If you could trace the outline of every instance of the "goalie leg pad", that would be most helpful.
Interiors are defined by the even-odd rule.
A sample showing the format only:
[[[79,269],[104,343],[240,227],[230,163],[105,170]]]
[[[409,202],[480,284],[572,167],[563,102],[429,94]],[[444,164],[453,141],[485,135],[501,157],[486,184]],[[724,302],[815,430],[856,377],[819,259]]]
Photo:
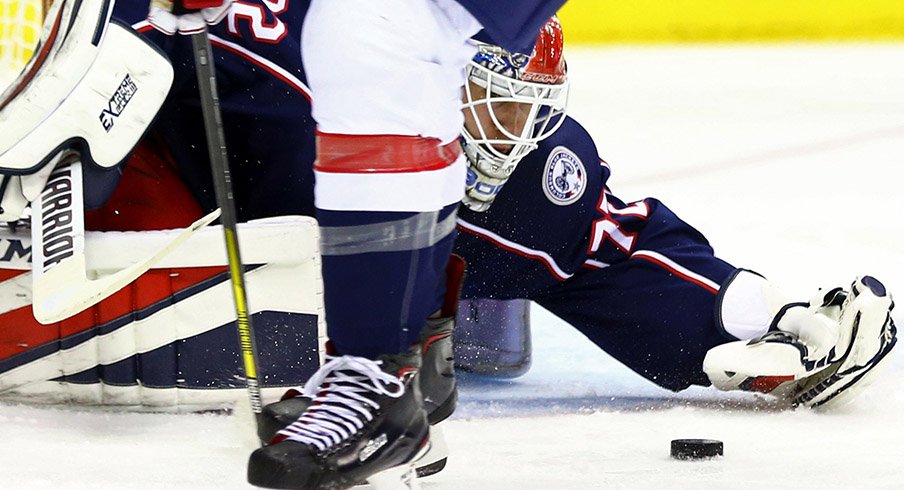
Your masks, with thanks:
[[[532,351],[530,325],[530,301],[521,299],[512,300],[466,299],[460,303],[454,342],[455,361],[456,367],[464,371],[485,375],[507,378],[513,378],[525,374],[530,368]]]
[[[213,227],[198,232],[151,271],[108,299],[66,321],[48,326],[38,324],[30,312],[30,272],[0,273],[0,335],[0,391],[4,397],[50,403],[67,402],[161,409],[219,409],[245,396],[234,323],[235,316],[220,229]],[[239,225],[245,256],[251,265],[247,276],[250,308],[254,315],[262,384],[272,393],[303,382],[320,364],[318,348],[324,330],[316,221],[309,218],[285,217]],[[85,240],[98,255],[88,254],[89,271],[116,270],[167,239],[172,230],[133,232],[89,232]],[[19,241],[28,247],[27,236]]]

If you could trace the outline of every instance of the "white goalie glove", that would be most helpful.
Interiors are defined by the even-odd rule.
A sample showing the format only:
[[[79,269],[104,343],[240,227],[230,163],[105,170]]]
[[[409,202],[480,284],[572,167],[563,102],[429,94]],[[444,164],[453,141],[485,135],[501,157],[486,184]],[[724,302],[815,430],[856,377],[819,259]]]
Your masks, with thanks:
[[[896,329],[890,313],[895,304],[882,283],[869,275],[857,279],[848,289],[837,288],[820,292],[807,303],[787,303],[778,310],[765,334],[751,340],[731,342],[711,349],[704,360],[704,370],[715,387],[725,390],[742,390],[769,393],[796,404],[813,407],[842,405],[869,384],[885,364],[896,342]]]
[[[151,0],[147,21],[156,29],[167,35],[179,34],[186,35],[196,34],[202,31],[209,25],[215,25],[225,18],[233,0]]]

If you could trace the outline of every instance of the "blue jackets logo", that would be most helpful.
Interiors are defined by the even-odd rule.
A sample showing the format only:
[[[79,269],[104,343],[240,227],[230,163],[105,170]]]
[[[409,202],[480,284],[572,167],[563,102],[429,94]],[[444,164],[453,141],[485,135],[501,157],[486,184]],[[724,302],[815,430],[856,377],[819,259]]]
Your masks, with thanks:
[[[579,200],[585,191],[587,182],[587,174],[584,166],[578,157],[567,148],[560,146],[551,151],[543,172],[543,190],[548,199],[554,204],[562,206],[569,205]]]

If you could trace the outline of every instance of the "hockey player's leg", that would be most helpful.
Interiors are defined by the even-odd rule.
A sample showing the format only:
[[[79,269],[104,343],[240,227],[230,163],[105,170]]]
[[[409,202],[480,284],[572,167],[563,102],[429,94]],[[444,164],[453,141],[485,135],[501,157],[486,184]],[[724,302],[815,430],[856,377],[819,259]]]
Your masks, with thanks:
[[[438,424],[450,416],[454,410],[457,398],[452,351],[452,333],[455,328],[456,308],[458,304],[458,293],[463,279],[464,263],[459,257],[453,255],[446,269],[446,293],[441,311],[429,318],[421,334],[419,343],[422,355],[422,367],[417,379],[422,393],[428,421],[431,426],[430,451],[417,461],[417,474],[421,477],[431,475],[441,470],[445,466],[447,454],[441,431]],[[259,420],[258,434],[262,443],[269,444],[279,431],[295,421],[310,406],[312,398],[303,395],[302,390],[293,389],[284,394],[282,400],[265,406]]]
[[[808,302],[782,304],[781,298],[764,279],[742,270],[725,292],[720,313],[727,328],[744,323],[754,325],[763,321],[754,319],[770,312],[773,317],[767,319],[768,331],[749,340],[736,341],[713,348],[707,355],[703,367],[714,386],[724,390],[743,390],[769,393],[789,402],[812,407],[840,405],[848,401],[871,382],[885,364],[896,342],[896,329],[890,313],[894,305],[890,296],[879,281],[869,276],[860,277],[847,289],[837,288],[820,292]],[[740,301],[761,306],[742,312],[736,308]]]
[[[425,319],[437,309],[445,289],[440,281],[451,251],[457,205],[463,194],[465,167],[457,137],[462,118],[457,101],[462,79],[461,69],[473,51],[465,41],[481,27],[456,1],[396,3],[376,0],[357,0],[346,2],[312,1],[302,33],[302,54],[314,101],[312,116],[318,123],[315,199],[321,231],[323,280],[328,334],[337,354],[308,381],[303,392],[314,401],[297,420],[282,430],[271,444],[252,453],[247,475],[251,484],[280,488],[329,488],[353,485],[388,469],[409,465],[429,443],[427,417],[415,375],[420,366],[420,350],[406,351],[418,342]],[[356,66],[364,76],[349,75],[348,66]]]
[[[513,378],[523,375],[530,369],[531,361],[530,302],[523,299],[507,300],[480,299],[464,299],[460,303],[455,340],[455,349],[456,367],[464,371],[496,377]]]

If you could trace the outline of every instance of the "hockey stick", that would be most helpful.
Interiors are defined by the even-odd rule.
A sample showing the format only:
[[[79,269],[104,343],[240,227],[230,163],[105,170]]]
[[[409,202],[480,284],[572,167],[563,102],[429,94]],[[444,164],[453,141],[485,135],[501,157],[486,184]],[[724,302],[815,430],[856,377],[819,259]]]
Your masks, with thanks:
[[[161,248],[149,256],[117,272],[94,279],[88,277],[86,268],[84,219],[81,162],[73,155],[58,166],[51,174],[43,192],[32,204],[32,237],[33,303],[32,308],[35,319],[44,324],[54,323],[70,317],[103,300],[135,280],[198,230],[215,220],[220,214],[216,211],[198,220]]]
[[[191,35],[199,88],[201,106],[204,120],[212,174],[217,202],[222,212],[221,221],[224,233],[224,238],[236,312],[238,333],[248,392],[252,411],[256,422],[262,411],[261,391],[257,376],[258,365],[256,343],[247,303],[243,268],[239,250],[235,209],[219,103],[217,95],[214,62],[210,55],[211,50],[206,26],[203,31]]]

